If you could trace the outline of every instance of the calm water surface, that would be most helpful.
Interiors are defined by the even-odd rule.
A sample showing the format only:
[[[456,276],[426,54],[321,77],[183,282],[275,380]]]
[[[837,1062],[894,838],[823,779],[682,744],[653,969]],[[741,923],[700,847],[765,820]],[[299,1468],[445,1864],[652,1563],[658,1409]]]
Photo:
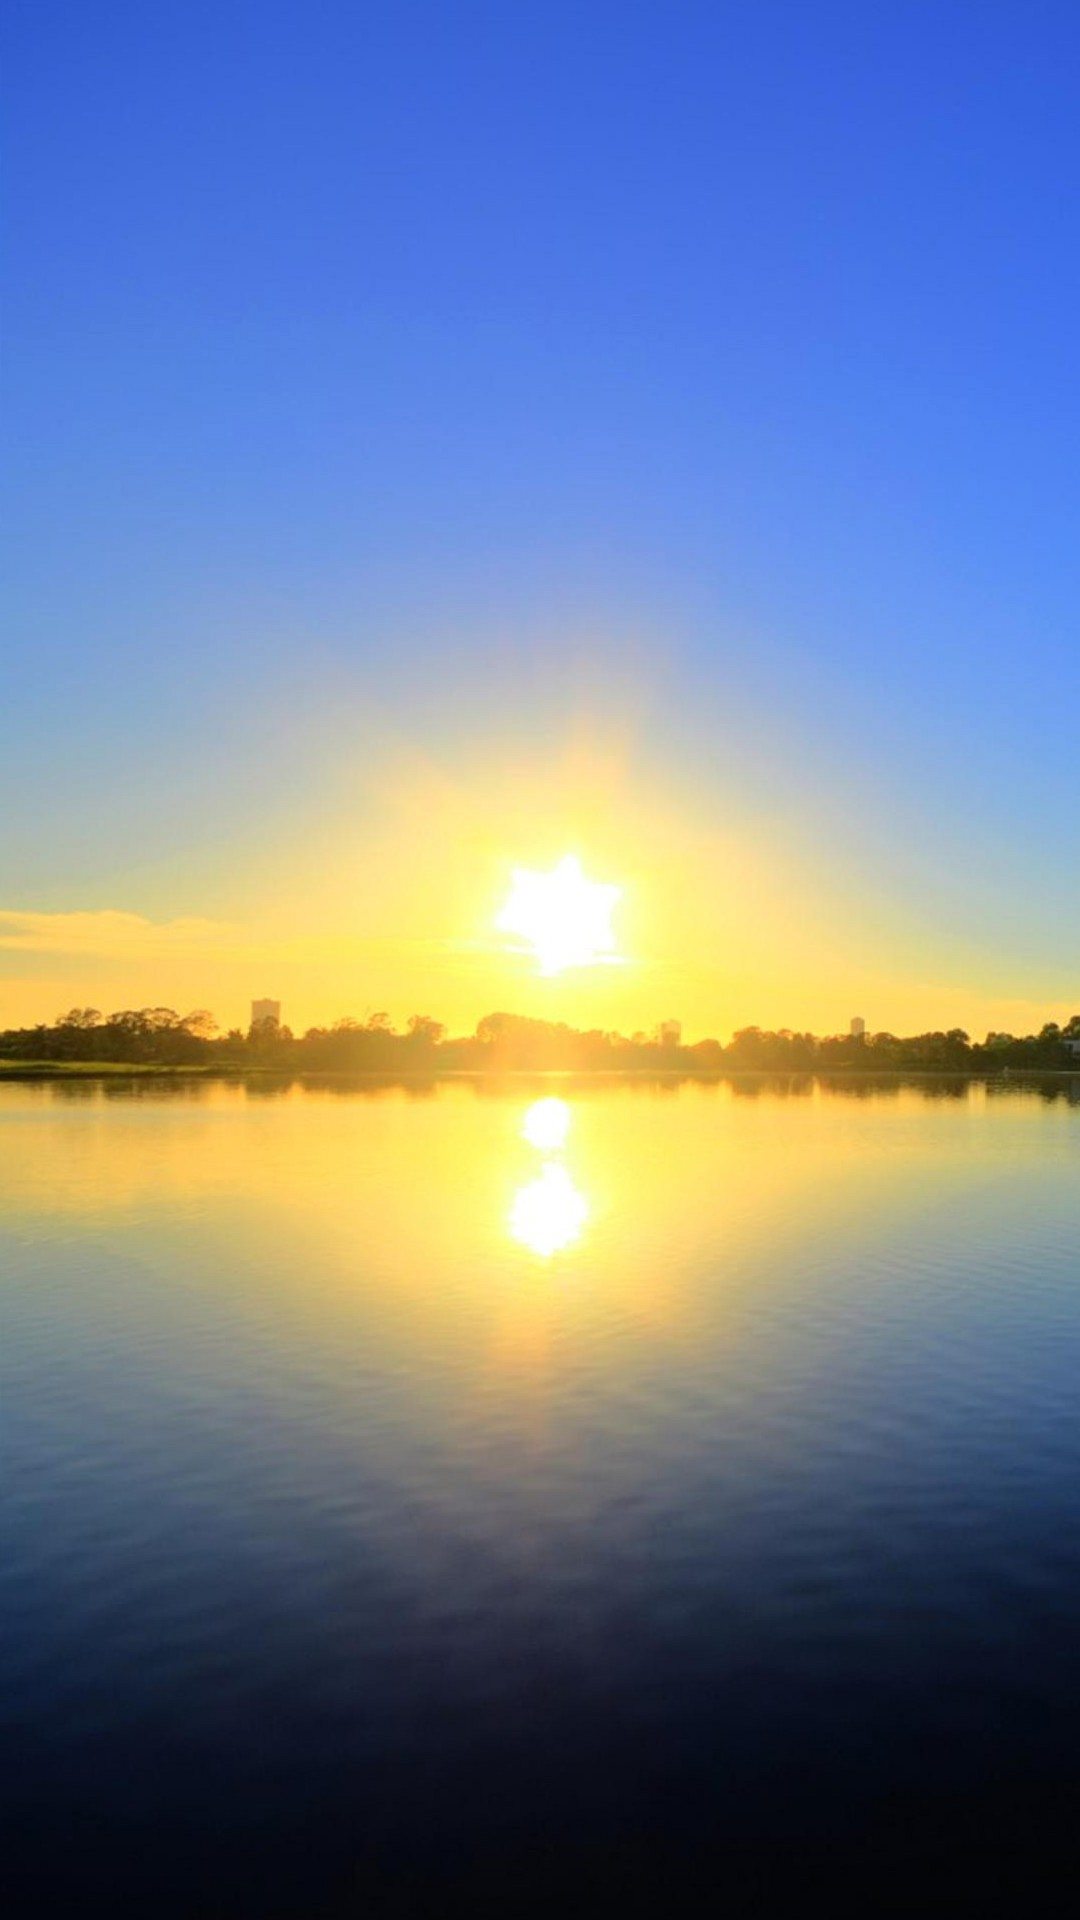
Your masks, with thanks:
[[[548,1082],[410,1090],[115,1082],[0,1086],[0,1194],[4,1543],[0,1669],[13,1900],[108,1891],[119,1912],[215,1914],[437,1912],[452,1892],[493,1893],[518,1910],[527,1890],[631,1884],[745,1894],[786,1864],[924,1859],[938,1876],[1061,1841],[1080,1779],[1080,1109],[1062,1083],[1010,1091],[947,1083],[876,1088]]]

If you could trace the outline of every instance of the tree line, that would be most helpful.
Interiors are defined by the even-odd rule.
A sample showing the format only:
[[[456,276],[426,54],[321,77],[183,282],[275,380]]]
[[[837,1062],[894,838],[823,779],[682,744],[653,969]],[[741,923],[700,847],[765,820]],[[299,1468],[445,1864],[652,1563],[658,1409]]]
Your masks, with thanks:
[[[450,1037],[443,1024],[427,1015],[415,1015],[398,1031],[384,1012],[342,1020],[298,1034],[270,1019],[222,1033],[210,1012],[201,1009],[182,1015],[169,1008],[154,1007],[103,1014],[92,1008],[75,1008],[52,1023],[0,1031],[0,1060],[48,1063],[110,1063],[229,1071],[332,1072],[402,1074],[460,1071],[545,1071],[816,1072],[820,1071],[998,1073],[1006,1069],[1080,1069],[1068,1042],[1080,1042],[1080,1013],[1061,1026],[1051,1021],[1027,1037],[992,1031],[979,1043],[959,1028],[901,1037],[888,1033],[818,1037],[808,1032],[743,1027],[724,1045],[712,1037],[684,1045],[661,1028],[628,1036],[602,1029],[578,1030],[566,1025],[503,1012],[485,1015],[471,1036]]]

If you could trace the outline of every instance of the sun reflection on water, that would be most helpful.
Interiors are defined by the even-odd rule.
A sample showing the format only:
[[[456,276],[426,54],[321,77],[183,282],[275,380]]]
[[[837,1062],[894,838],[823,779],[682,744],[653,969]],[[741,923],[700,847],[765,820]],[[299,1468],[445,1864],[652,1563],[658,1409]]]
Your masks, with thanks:
[[[549,1161],[544,1163],[537,1177],[520,1188],[514,1198],[509,1221],[511,1236],[539,1256],[546,1258],[567,1248],[579,1239],[588,1215],[588,1204],[562,1165]]]
[[[567,1101],[550,1095],[536,1101],[525,1111],[520,1130],[522,1138],[544,1156],[538,1174],[519,1188],[512,1202],[508,1225],[512,1237],[544,1259],[569,1247],[580,1238],[589,1210],[587,1202],[559,1157],[569,1137],[572,1115]]]
[[[534,1102],[526,1111],[521,1128],[522,1137],[531,1145],[543,1152],[557,1152],[565,1146],[571,1123],[571,1111],[567,1102],[557,1097],[550,1096]]]

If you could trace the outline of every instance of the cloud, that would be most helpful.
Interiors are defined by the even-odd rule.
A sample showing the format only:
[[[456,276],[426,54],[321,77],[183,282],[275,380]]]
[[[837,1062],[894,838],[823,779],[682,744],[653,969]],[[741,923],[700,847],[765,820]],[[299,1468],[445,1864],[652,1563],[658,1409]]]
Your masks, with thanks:
[[[278,961],[294,964],[436,956],[469,944],[444,940],[360,935],[332,930],[272,926],[249,927],[193,915],[158,922],[134,913],[108,909],[51,913],[0,909],[0,952],[131,961],[153,960]]]
[[[236,950],[238,929],[228,923],[190,916],[157,922],[136,914],[113,910],[42,912],[0,909],[0,950],[22,953],[125,959],[193,958],[217,956]]]

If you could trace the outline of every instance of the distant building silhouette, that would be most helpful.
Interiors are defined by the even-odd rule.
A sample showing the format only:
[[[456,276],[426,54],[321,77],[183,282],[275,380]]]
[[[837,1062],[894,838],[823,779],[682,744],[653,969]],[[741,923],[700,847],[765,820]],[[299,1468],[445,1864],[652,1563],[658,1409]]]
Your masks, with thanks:
[[[251,1026],[254,1027],[267,1020],[271,1021],[279,1027],[281,1023],[281,1001],[272,999],[254,999],[251,1004]]]
[[[662,1046],[668,1048],[677,1048],[681,1043],[682,1029],[680,1020],[670,1019],[661,1023],[659,1027],[659,1039]]]
[[[866,1022],[862,1017],[856,1016],[851,1019],[850,1026],[850,1032],[852,1038],[859,1039],[864,1039],[866,1031]]]

